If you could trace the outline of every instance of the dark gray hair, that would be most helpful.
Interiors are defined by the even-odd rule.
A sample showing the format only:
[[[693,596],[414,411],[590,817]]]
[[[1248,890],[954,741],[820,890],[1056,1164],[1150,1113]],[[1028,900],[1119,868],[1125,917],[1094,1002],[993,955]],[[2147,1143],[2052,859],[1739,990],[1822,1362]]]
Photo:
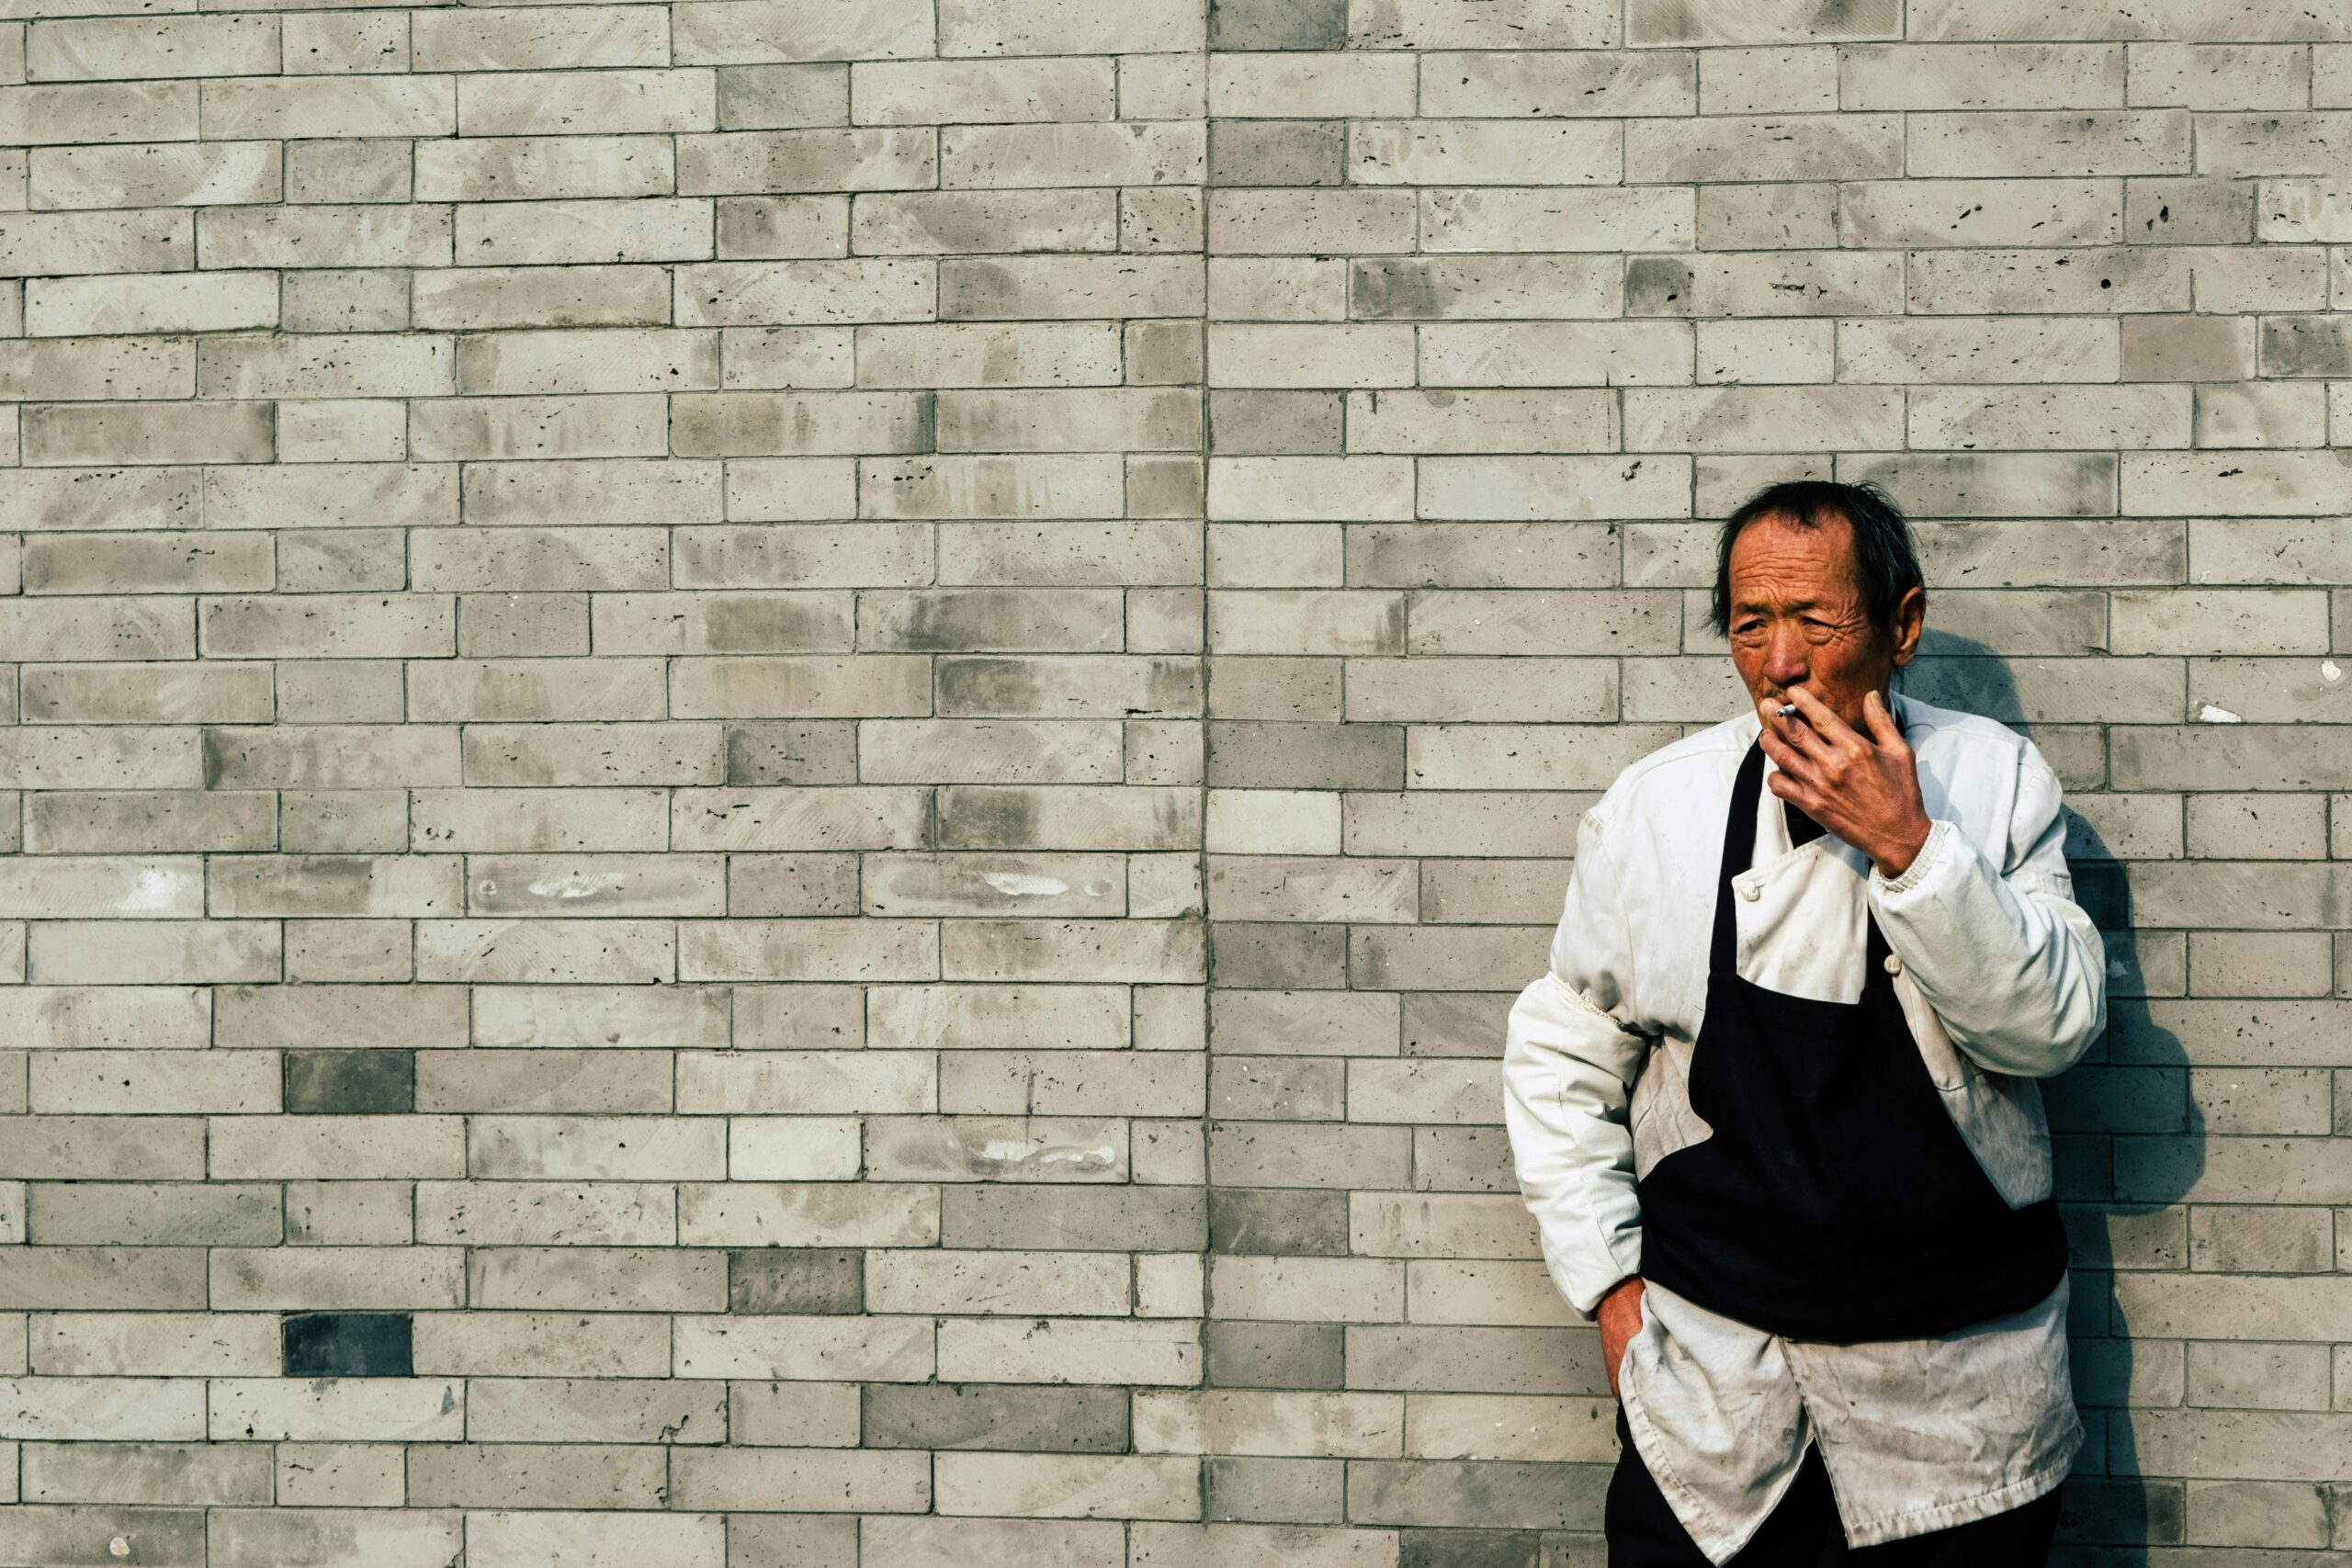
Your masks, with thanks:
[[[1826,515],[1843,516],[1851,526],[1854,576],[1869,623],[1892,637],[1895,609],[1911,586],[1925,586],[1907,523],[1891,498],[1874,483],[1847,484],[1822,479],[1776,482],[1755,493],[1725,520],[1719,537],[1717,572],[1707,625],[1718,636],[1727,636],[1731,612],[1730,562],[1735,540],[1747,525],[1766,517],[1784,518],[1800,527],[1819,527]]]

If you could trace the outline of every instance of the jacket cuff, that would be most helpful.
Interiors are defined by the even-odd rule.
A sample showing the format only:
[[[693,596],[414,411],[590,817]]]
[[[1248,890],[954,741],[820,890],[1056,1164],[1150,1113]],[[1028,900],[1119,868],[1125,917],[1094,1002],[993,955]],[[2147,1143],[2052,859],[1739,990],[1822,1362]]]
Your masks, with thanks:
[[[1960,833],[1957,825],[1946,818],[1931,818],[1930,831],[1908,866],[1898,876],[1886,878],[1873,863],[1870,875],[1871,882],[1882,895],[1890,897],[1898,897],[1919,886],[1933,874],[1939,862],[1948,856],[1952,840]]]

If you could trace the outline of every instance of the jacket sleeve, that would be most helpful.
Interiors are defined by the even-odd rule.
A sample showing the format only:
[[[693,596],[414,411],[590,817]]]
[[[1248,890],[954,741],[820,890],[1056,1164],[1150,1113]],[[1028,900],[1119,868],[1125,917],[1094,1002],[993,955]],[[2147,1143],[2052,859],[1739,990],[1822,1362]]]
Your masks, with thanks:
[[[1641,1232],[1627,1111],[1631,1090],[1653,1042],[1627,1023],[1633,962],[1624,908],[1597,807],[1578,823],[1577,850],[1547,971],[1522,989],[1509,1015],[1504,1066],[1504,1110],[1518,1185],[1537,1223],[1546,1269],[1579,1317],[1591,1322],[1599,1299],[1617,1281],[1639,1269]]]
[[[1868,881],[1872,908],[1886,939],[1958,1048],[1988,1070],[2030,1077],[2053,1077],[2073,1064],[2103,1033],[2107,1020],[2105,945],[2090,918],[2073,899],[2073,881],[2064,855],[2060,783],[2030,741],[2022,748],[2011,828],[1998,866],[1950,820],[1938,818],[1912,864],[1890,880],[1873,867]]]

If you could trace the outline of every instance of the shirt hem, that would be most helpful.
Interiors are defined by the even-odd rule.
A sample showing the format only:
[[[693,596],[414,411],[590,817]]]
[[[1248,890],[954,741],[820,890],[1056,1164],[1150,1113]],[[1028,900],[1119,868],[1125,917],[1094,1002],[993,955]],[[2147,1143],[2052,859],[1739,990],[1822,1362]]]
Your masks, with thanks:
[[[2025,1505],[2061,1485],[2086,1437],[2079,1419],[2053,1460],[2022,1478],[1996,1488],[1919,1509],[1844,1523],[1849,1545],[1857,1548],[1872,1546],[1981,1520]]]
[[[1637,1440],[1635,1456],[1668,1499],[1685,1532],[1709,1562],[1719,1568],[1748,1543],[1766,1517],[1778,1507],[1793,1481],[1798,1466],[1791,1465],[1760,1512],[1736,1534],[1724,1530],[1718,1517],[1668,1466],[1651,1461],[1638,1439],[1647,1437],[1649,1447],[1662,1450],[1666,1446],[1633,1393],[1633,1380],[1626,1376],[1619,1403]],[[1798,1449],[1798,1461],[1801,1465],[1804,1450],[1815,1442],[1810,1431]],[[1701,1529],[1692,1529],[1692,1519],[1700,1520]]]

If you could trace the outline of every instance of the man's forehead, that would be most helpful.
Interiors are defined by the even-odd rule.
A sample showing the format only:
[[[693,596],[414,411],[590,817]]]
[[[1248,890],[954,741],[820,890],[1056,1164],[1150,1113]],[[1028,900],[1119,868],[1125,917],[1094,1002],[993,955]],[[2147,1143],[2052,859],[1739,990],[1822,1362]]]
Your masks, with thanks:
[[[1824,603],[1843,603],[1851,598],[1855,584],[1851,526],[1847,520],[1833,513],[1823,516],[1818,526],[1804,527],[1777,515],[1765,517],[1744,528],[1734,542],[1731,584],[1734,602],[1798,605]]]

